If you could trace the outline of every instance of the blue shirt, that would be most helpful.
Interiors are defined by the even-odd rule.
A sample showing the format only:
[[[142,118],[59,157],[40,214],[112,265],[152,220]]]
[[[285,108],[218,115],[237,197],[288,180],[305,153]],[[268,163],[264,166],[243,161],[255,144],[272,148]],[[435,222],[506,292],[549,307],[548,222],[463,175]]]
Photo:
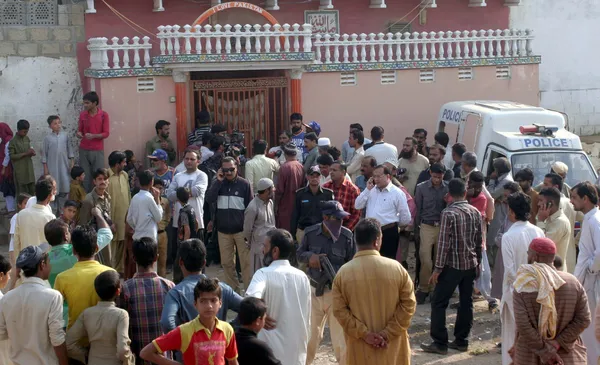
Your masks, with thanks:
[[[355,184],[360,190],[362,193],[366,188],[367,184],[367,180],[366,180],[364,175],[360,175],[356,178],[355,183]]]
[[[305,158],[308,153],[304,141],[305,132],[302,132],[297,135],[292,135],[291,140],[297,147],[299,149],[302,151],[303,158]]]
[[[349,145],[349,141],[345,140],[342,145],[341,157],[344,162],[349,163],[354,155],[355,149]],[[371,140],[365,137],[363,146],[364,145],[368,144],[373,142]]]
[[[207,278],[202,274],[197,275],[191,275],[183,279],[184,280],[170,290],[167,294],[162,313],[160,323],[164,333],[167,333],[176,328],[180,325],[190,321],[197,317],[198,313],[194,305],[194,289],[198,281],[202,278]],[[218,319],[226,322],[227,313],[230,309],[235,312],[239,312],[240,304],[243,298],[235,292],[231,287],[224,283],[220,282],[222,293],[222,305],[217,315]]]

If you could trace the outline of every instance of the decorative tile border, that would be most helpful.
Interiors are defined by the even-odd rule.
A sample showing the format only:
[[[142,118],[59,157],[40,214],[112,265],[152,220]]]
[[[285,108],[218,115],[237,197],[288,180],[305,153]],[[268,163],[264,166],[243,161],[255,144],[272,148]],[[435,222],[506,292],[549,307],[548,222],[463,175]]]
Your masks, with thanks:
[[[87,77],[98,78],[120,78],[124,77],[157,76],[172,76],[172,70],[167,68],[159,67],[150,67],[146,68],[141,68],[119,69],[86,69],[83,74]]]
[[[303,61],[312,62],[314,59],[314,54],[311,52],[293,52],[289,53],[258,53],[212,54],[204,54],[166,55],[156,56],[152,58],[152,64],[195,63],[210,63],[233,62],[245,62],[276,61]]]
[[[389,70],[417,69],[434,68],[445,68],[464,67],[487,66],[508,65],[529,64],[537,64],[541,63],[541,56],[531,56],[527,57],[511,57],[495,58],[473,59],[455,59],[451,60],[419,61],[387,62],[359,63],[313,64],[304,66],[304,71],[309,72],[335,72],[358,71]]]

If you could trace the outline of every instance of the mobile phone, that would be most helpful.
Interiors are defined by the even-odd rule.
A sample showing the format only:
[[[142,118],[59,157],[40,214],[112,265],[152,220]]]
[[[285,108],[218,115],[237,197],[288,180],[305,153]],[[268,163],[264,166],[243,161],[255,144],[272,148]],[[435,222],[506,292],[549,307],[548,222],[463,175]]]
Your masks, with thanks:
[[[552,202],[547,202],[546,207],[546,209],[548,209],[552,206]]]

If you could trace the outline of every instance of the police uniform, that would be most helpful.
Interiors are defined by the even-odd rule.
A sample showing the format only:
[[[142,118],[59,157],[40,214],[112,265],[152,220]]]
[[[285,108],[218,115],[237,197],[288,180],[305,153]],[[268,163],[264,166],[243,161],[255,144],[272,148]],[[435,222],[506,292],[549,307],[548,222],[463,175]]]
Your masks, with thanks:
[[[313,254],[326,254],[336,272],[346,263],[351,260],[356,252],[356,246],[354,242],[352,231],[342,226],[339,238],[335,243],[329,233],[324,232],[323,224],[319,223],[306,228],[304,232],[304,238],[298,250],[298,262],[307,263]],[[328,287],[322,296],[316,297],[314,286],[311,290],[311,333],[307,351],[307,365],[312,363],[322,339],[325,323],[328,319],[333,349],[339,364],[345,364],[345,341],[343,329],[333,315],[332,294]],[[324,273],[319,269],[309,268],[307,273],[310,279],[319,281]],[[344,214],[340,203],[335,202]]]

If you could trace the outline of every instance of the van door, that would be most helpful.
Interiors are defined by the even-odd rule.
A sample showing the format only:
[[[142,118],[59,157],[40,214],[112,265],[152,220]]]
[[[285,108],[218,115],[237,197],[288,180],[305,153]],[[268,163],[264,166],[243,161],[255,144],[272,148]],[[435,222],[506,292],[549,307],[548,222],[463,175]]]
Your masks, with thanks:
[[[493,145],[488,145],[485,154],[483,161],[478,163],[482,164],[478,167],[485,177],[489,177],[494,170],[493,166],[493,162],[496,158],[503,157],[507,157],[508,153],[497,146]]]
[[[477,139],[481,125],[481,115],[465,111],[463,111],[461,115],[461,119],[458,134],[458,140],[467,146],[467,150],[471,151],[475,151],[477,146]]]
[[[448,148],[451,148],[458,141],[459,125],[458,123],[442,121],[439,122],[438,132],[444,132],[448,135],[449,139]],[[449,153],[449,151],[446,152]]]

